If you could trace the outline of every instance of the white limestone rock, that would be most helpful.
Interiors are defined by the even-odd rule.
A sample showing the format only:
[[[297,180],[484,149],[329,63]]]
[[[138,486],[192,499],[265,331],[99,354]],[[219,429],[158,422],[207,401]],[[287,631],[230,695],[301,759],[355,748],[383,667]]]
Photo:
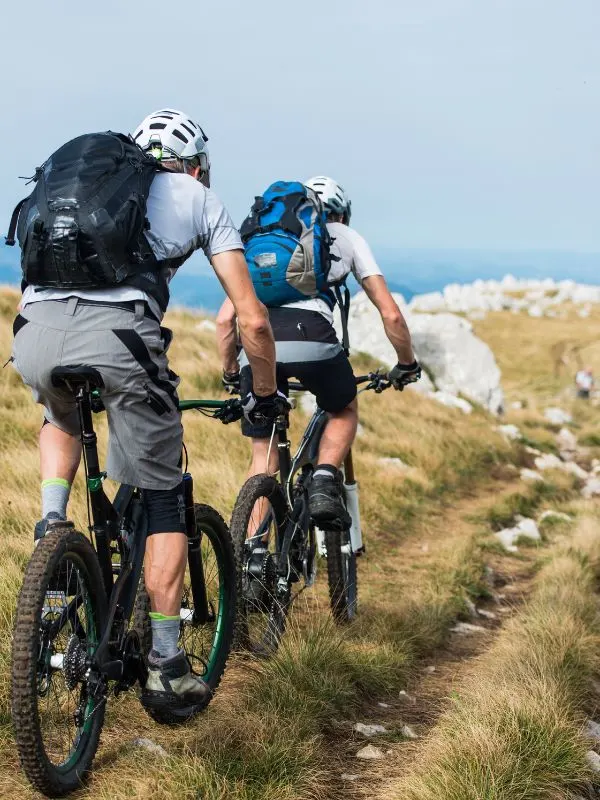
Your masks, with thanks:
[[[405,472],[411,468],[399,458],[395,457],[381,457],[378,459],[378,463],[387,468],[390,468],[396,471],[401,472]]]
[[[544,418],[554,425],[562,425],[572,423],[572,417],[569,413],[562,409],[557,407],[549,407],[544,410]]]
[[[497,427],[497,429],[506,440],[511,441],[516,441],[520,440],[524,437],[521,432],[517,426],[513,424],[505,424]]]
[[[416,391],[429,391],[433,388],[455,396],[459,394],[495,413],[501,410],[504,400],[500,380],[501,376],[493,354],[489,347],[473,333],[471,324],[465,319],[449,313],[434,314],[426,313],[414,313],[414,306],[410,305],[409,310],[403,308],[418,358],[433,378],[435,386],[427,389],[424,379],[412,385]],[[385,335],[379,313],[363,292],[359,292],[352,300],[349,322],[351,347],[354,352],[365,352],[390,367],[397,363],[396,353]]]
[[[448,407],[459,409],[464,413],[469,414],[472,412],[472,407],[470,403],[462,398],[460,398],[448,392],[442,391],[438,391],[430,394],[429,396],[437,402]]]
[[[367,760],[380,760],[384,758],[384,754],[381,749],[372,745],[367,745],[360,749],[356,754],[356,758]]]
[[[544,478],[540,474],[534,470],[526,468],[522,468],[520,471],[520,477],[522,481],[529,482],[543,482]]]
[[[386,728],[382,725],[376,724],[366,724],[358,722],[353,725],[353,730],[358,733],[368,738],[378,735],[384,734],[388,732]]]
[[[556,441],[560,451],[573,452],[577,451],[577,440],[574,434],[567,428],[562,427],[556,436]]]
[[[598,496],[600,495],[600,478],[596,477],[590,477],[582,488],[581,493],[582,496],[587,499]]]
[[[452,632],[469,635],[474,634],[486,633],[486,629],[482,626],[464,622],[459,622],[451,628]]]
[[[586,753],[586,761],[591,770],[596,773],[600,773],[600,756],[595,751],[591,750]]]
[[[521,517],[513,528],[506,528],[494,534],[498,540],[508,552],[517,552],[518,549],[516,545],[519,539],[526,538],[532,541],[541,541],[541,535],[534,519]]]
[[[585,728],[585,732],[588,737],[593,739],[597,742],[600,742],[600,724],[592,720],[587,720]]]
[[[167,751],[160,745],[147,738],[137,738],[132,741],[132,746],[145,750],[153,755],[163,758],[168,757]]]

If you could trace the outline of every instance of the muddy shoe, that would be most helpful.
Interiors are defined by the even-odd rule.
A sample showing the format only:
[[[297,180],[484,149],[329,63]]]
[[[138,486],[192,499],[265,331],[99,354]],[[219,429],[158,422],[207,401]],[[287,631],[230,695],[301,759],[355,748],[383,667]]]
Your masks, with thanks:
[[[351,524],[351,518],[346,509],[343,500],[341,475],[334,476],[326,474],[313,476],[308,488],[308,499],[312,519],[320,527],[330,527],[349,528]]]
[[[192,672],[185,653],[182,649],[174,656],[168,659],[157,657],[156,651],[151,650],[148,659],[148,678],[141,696],[142,705],[151,712],[167,712],[171,715],[186,718],[196,710],[202,709],[211,695],[210,687],[197,675]]]

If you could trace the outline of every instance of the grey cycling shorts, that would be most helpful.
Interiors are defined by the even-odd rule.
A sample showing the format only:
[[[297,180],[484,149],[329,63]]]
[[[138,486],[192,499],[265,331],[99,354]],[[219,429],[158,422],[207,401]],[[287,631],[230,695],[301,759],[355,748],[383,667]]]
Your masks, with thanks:
[[[53,367],[80,364],[96,367],[105,383],[101,393],[108,417],[109,435],[107,470],[109,478],[141,488],[166,490],[177,486],[181,480],[182,427],[176,390],[180,379],[169,370],[167,354],[172,332],[161,327],[142,301],[137,301],[128,308],[94,304],[72,297],[63,301],[41,301],[28,304],[15,319],[13,353],[14,365],[26,384],[31,387],[34,399],[45,407],[45,419],[70,434],[79,435],[80,429],[77,407],[71,393],[52,387],[50,375]]]

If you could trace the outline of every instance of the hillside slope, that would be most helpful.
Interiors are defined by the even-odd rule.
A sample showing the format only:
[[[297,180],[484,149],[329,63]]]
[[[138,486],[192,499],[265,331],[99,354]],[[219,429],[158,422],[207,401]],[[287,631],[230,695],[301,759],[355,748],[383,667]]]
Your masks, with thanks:
[[[521,481],[520,469],[534,467],[536,455],[526,448],[556,453],[558,428],[543,417],[545,406],[559,404],[574,417],[571,430],[586,447],[576,457],[588,471],[600,451],[597,410],[572,398],[570,373],[554,375],[553,352],[565,342],[584,342],[586,359],[600,369],[600,352],[593,337],[600,332],[600,316],[594,310],[589,318],[540,319],[495,313],[475,325],[478,334],[491,345],[505,376],[508,404],[521,403],[504,421],[519,424],[526,441],[510,442],[497,431],[498,420],[477,407],[469,416],[410,391],[361,397],[361,433],[354,448],[368,554],[360,562],[360,617],[350,629],[336,630],[329,619],[323,581],[298,599],[284,646],[276,658],[263,664],[236,658],[207,714],[178,732],[158,727],[146,717],[133,693],[111,703],[92,782],[77,796],[100,798],[230,798],[278,800],[354,796],[372,782],[382,797],[396,792],[383,776],[405,768],[434,725],[454,677],[437,687],[435,704],[416,705],[409,718],[421,738],[412,744],[402,732],[407,716],[404,689],[418,686],[423,666],[433,662],[459,664],[477,654],[461,651],[449,629],[473,613],[473,602],[490,608],[502,582],[514,586],[514,600],[498,599],[494,621],[479,620],[493,638],[502,621],[517,612],[539,564],[572,528],[542,524],[543,542],[507,555],[493,536],[498,529],[516,522],[516,515],[536,516],[545,509],[567,509],[572,515],[589,516],[595,509],[579,499],[582,478],[561,469],[544,471],[544,481]],[[8,679],[12,616],[22,572],[32,547],[32,528],[40,510],[36,439],[42,416],[10,365],[1,372],[0,449],[1,455],[0,532],[4,546],[0,572],[0,796],[34,796],[18,768],[11,735]],[[213,504],[228,518],[248,463],[248,447],[235,426],[228,427],[191,413],[184,420],[190,463],[200,500]],[[166,322],[176,331],[170,361],[182,378],[181,397],[219,396],[219,368],[211,323],[189,312],[172,312]],[[381,748],[383,769],[357,766],[356,753],[363,744],[352,729],[353,721],[385,714],[390,732]],[[0,294],[0,354],[8,358],[17,295],[9,291]],[[86,526],[83,486],[80,477],[73,494],[72,516],[82,530]],[[165,747],[167,758],[140,752],[132,743],[137,737],[147,737]],[[293,415],[292,437],[296,439],[307,418],[298,410]],[[377,365],[361,354],[355,360],[358,372]],[[583,590],[592,609],[596,606],[591,579]],[[580,769],[583,743],[576,743],[572,763]],[[568,706],[569,728],[577,738],[579,728]],[[356,782],[341,776],[358,773]],[[518,797],[543,797],[533,792]]]

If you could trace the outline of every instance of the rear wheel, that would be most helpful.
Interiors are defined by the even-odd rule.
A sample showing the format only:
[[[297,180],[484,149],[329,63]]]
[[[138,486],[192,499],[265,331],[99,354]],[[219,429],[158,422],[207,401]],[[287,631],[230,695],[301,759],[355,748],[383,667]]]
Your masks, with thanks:
[[[328,530],[324,532],[327,555],[327,568],[330,600],[333,617],[338,623],[342,624],[350,621],[356,616],[357,608],[357,563],[356,554],[352,552],[349,530]]]
[[[203,581],[206,588],[207,613],[203,616],[195,606],[190,565],[194,563],[192,554],[188,552],[188,563],[186,570],[180,612],[180,627],[179,646],[185,650],[193,671],[200,675],[213,692],[217,689],[224,671],[231,647],[235,620],[236,598],[236,571],[232,543],[227,525],[219,514],[208,505],[195,504],[196,533],[199,538]],[[151,634],[149,618],[150,602],[144,586],[141,581],[134,613],[134,626],[140,636],[143,652],[146,657],[151,647]],[[167,724],[179,724],[186,720],[162,711],[149,711],[156,721]],[[208,697],[203,706],[194,708],[188,719],[203,709],[211,701]]]
[[[237,634],[239,646],[256,654],[266,656],[275,651],[284,632],[290,601],[290,583],[277,577],[277,557],[287,518],[287,504],[280,484],[271,476],[261,474],[249,478],[240,491],[232,514],[231,527],[238,573],[238,601]]]
[[[49,796],[63,796],[80,786],[91,766],[98,744],[105,712],[106,688],[90,669],[90,664],[106,622],[106,598],[96,553],[87,539],[80,533],[70,528],[63,528],[50,533],[40,541],[27,567],[17,606],[12,649],[12,713],[17,747],[22,766],[29,780],[41,792]]]

